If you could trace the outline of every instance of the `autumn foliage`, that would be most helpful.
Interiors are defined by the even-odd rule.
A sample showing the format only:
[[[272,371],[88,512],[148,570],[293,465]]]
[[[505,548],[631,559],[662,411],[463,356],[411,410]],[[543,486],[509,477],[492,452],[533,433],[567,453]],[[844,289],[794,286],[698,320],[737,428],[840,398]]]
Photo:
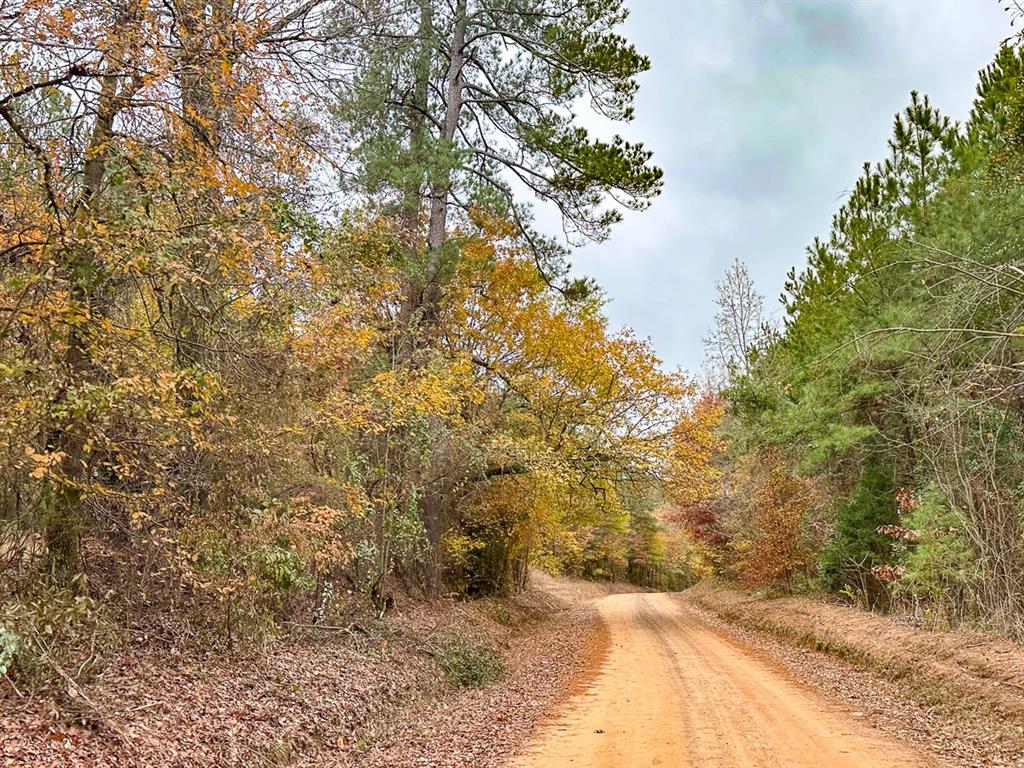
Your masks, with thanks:
[[[814,570],[816,549],[811,525],[821,501],[811,481],[794,475],[777,455],[763,456],[759,466],[747,466],[740,469],[741,482],[751,494],[748,517],[732,543],[737,555],[736,568],[742,581],[750,586],[793,589],[795,578],[809,576]]]
[[[610,329],[594,285],[569,275],[562,247],[535,233],[524,207],[505,198],[505,181],[466,157],[494,153],[484,137],[466,133],[479,105],[464,78],[445,84],[451,65],[422,58],[463,55],[457,44],[429,46],[429,35],[466,36],[466,25],[488,21],[461,4],[369,5],[357,14],[344,2],[227,3],[24,0],[0,16],[0,232],[0,638],[21,638],[15,662],[27,680],[33,661],[28,640],[51,623],[21,597],[39,589],[49,604],[89,606],[69,620],[92,649],[101,626],[142,624],[165,639],[229,644],[269,641],[287,620],[326,622],[352,596],[384,615],[399,594],[490,593],[521,589],[529,563],[611,578],[665,579],[673,567],[651,490],[665,474],[674,424],[692,387],[682,374],[666,372],[647,341]],[[599,211],[605,192],[621,191],[638,208],[658,189],[660,174],[639,145],[595,142],[565,123],[518,137],[533,163],[533,192],[557,203],[579,232],[598,238],[617,217]],[[536,81],[560,100],[587,86],[608,114],[624,112],[646,60],[605,27],[620,20],[614,4],[571,5],[565,23],[594,26],[593,47],[538,61],[559,71]],[[391,97],[366,95],[392,78],[427,101],[394,106]],[[551,45],[526,12],[520,33]]]
[[[669,454],[669,479],[666,487],[676,507],[675,518],[698,541],[719,546],[725,542],[720,520],[723,473],[722,459],[725,443],[720,431],[725,413],[725,403],[713,392],[703,392],[674,426]]]

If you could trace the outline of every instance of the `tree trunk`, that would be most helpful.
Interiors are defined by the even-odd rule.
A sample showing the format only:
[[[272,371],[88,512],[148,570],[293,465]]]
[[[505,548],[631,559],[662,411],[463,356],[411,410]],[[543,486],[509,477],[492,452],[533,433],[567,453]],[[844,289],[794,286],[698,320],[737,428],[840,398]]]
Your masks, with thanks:
[[[430,210],[428,222],[426,270],[426,280],[422,300],[424,322],[429,326],[436,325],[439,319],[440,285],[444,268],[444,247],[447,231],[448,198],[451,191],[452,172],[449,168],[444,179],[435,182],[431,189]],[[441,138],[446,142],[453,142],[457,133],[464,97],[463,69],[465,64],[464,48],[468,21],[466,0],[459,0],[456,4],[453,33],[449,57],[449,66],[447,76],[446,108]]]
[[[179,20],[182,51],[178,63],[182,118],[188,126],[188,138],[181,143],[180,159],[186,172],[192,166],[215,161],[222,142],[224,126],[223,104],[228,94],[216,95],[214,90],[225,81],[220,65],[231,60],[219,33],[230,30],[231,8],[227,0],[175,0],[175,12]],[[219,266],[203,247],[191,247],[185,257],[192,270],[192,280],[177,287],[170,314],[175,347],[175,358],[179,367],[187,368],[210,363],[209,327],[214,321],[210,308],[219,305],[213,293]],[[216,188],[205,188],[182,212],[195,233],[205,233],[220,206],[221,200]]]
[[[87,425],[71,421],[52,431],[46,442],[49,449],[62,456],[59,463],[60,482],[46,516],[44,531],[48,559],[55,574],[67,577],[77,572],[79,561],[79,540],[82,525],[80,503],[89,479],[87,461],[84,448]],[[115,120],[138,86],[130,84],[121,85],[122,78],[115,68],[123,64],[116,59],[118,52],[114,52],[101,81],[94,126],[84,156],[82,193],[74,208],[85,211],[87,217],[94,219],[100,215],[100,200]],[[70,296],[73,302],[87,308],[90,322],[109,314],[114,289],[89,247],[74,243],[66,256],[65,265],[68,275]],[[79,323],[70,327],[64,359],[67,383],[60,397],[66,397],[68,391],[98,377],[89,347],[90,330]]]
[[[424,364],[420,353],[429,353],[436,342],[440,319],[441,285],[444,268],[444,248],[447,232],[448,199],[451,192],[453,169],[447,169],[442,177],[430,180],[429,211],[425,252],[419,260],[420,269],[408,282],[402,313],[402,330],[397,357],[399,363],[417,366]],[[445,85],[446,95],[445,113],[439,138],[445,142],[454,142],[464,99],[463,68],[465,63],[464,50],[468,20],[466,0],[456,0]],[[420,499],[419,512],[430,550],[425,566],[424,586],[428,594],[435,595],[440,592],[443,567],[442,544],[447,527],[445,517],[446,507],[443,489],[427,484]],[[429,58],[434,36],[431,0],[421,0],[421,59],[414,86],[414,97],[426,108],[429,83]],[[418,232],[423,190],[410,188],[406,195],[405,206],[406,226],[414,223]],[[415,150],[422,145],[425,127],[423,116],[414,107],[410,122],[410,142]],[[410,195],[415,191],[415,206]]]

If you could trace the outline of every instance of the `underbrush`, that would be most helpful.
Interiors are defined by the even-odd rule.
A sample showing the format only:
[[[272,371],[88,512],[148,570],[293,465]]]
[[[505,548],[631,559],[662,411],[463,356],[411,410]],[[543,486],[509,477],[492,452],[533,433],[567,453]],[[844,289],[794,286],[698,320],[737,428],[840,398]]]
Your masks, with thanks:
[[[120,646],[122,637],[104,607],[81,590],[79,584],[73,582],[69,588],[39,583],[28,593],[0,607],[0,674],[5,674],[20,692],[64,691],[73,699],[78,695],[78,687],[92,679],[102,668],[111,651]]]
[[[457,634],[450,634],[441,639],[431,651],[433,658],[447,680],[452,683],[466,687],[481,688],[499,680],[505,675],[505,666],[500,654],[493,646],[486,642]]]

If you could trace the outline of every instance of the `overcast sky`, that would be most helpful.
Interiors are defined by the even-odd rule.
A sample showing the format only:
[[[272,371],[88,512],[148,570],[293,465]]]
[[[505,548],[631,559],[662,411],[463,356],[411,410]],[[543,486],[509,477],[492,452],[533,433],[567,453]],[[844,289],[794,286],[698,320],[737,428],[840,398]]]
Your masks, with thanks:
[[[635,121],[618,129],[627,139],[644,141],[665,173],[664,192],[646,212],[627,215],[608,242],[576,251],[572,259],[576,272],[597,278],[611,300],[606,310],[614,324],[629,326],[651,339],[667,366],[698,372],[703,356],[702,340],[713,316],[714,283],[735,255],[747,262],[769,310],[779,317],[777,298],[789,267],[804,263],[804,250],[814,236],[827,233],[831,217],[858,176],[862,163],[883,158],[895,113],[907,105],[912,88],[929,95],[936,106],[958,121],[968,115],[979,70],[991,60],[1001,42],[1011,34],[1010,19],[997,0],[970,2],[807,3],[689,2],[670,0],[627,0],[632,12],[623,33],[652,59],[652,69],[642,77]]]

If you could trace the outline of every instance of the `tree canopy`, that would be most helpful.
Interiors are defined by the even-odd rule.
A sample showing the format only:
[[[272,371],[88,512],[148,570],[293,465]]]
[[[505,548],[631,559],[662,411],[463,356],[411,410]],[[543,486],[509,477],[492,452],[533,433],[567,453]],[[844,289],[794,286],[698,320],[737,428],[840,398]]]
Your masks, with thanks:
[[[383,615],[399,590],[416,595],[499,593],[521,589],[528,564],[662,584],[681,577],[668,556],[654,485],[664,475],[672,431],[694,389],[682,374],[666,372],[647,341],[608,326],[599,292],[564,264],[567,245],[539,234],[530,223],[529,202],[556,205],[573,236],[603,239],[623,207],[641,208],[660,190],[660,174],[644,147],[583,131],[575,114],[588,107],[613,120],[628,120],[645,57],[617,32],[626,12],[620,3],[549,0],[190,2],[27,0],[5,5],[0,20],[0,478],[0,630],[29,638],[42,618],[19,594],[46,593],[45,605],[99,605],[72,621],[152,621],[168,629],[205,626],[214,640],[231,643],[265,639],[287,618],[326,621],[345,591],[363,596]]]
[[[720,533],[720,565],[765,586],[831,589],[868,606],[899,609],[947,623],[972,622],[1019,636],[1023,521],[1019,497],[1021,306],[1019,302],[1021,50],[1008,44],[980,74],[976,102],[966,125],[954,124],[923,96],[912,92],[908,107],[895,117],[887,158],[866,167],[833,221],[831,232],[809,246],[805,268],[791,271],[782,299],[786,313],[782,327],[762,336],[733,368],[722,394],[727,404],[721,435],[727,444],[717,459],[724,477],[711,527]],[[744,324],[733,310],[733,326]]]

